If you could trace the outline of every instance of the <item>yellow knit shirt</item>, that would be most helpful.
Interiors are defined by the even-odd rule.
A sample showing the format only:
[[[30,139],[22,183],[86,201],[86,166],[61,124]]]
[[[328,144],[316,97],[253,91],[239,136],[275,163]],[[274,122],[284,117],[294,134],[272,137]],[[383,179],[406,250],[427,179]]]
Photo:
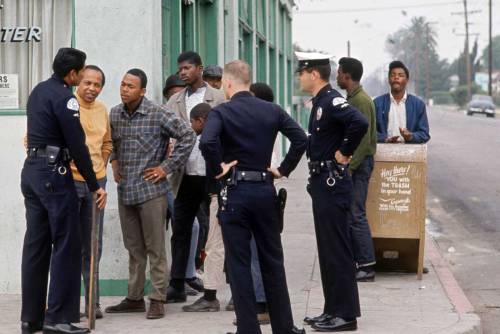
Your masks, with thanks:
[[[106,175],[106,166],[109,156],[112,151],[112,145],[111,132],[108,113],[104,104],[98,101],[89,104],[82,99],[76,92],[75,94],[80,106],[80,121],[86,136],[86,144],[90,153],[94,171],[98,180],[103,179]],[[79,181],[85,181],[81,174],[78,171],[74,163],[72,161],[71,166],[74,180]]]

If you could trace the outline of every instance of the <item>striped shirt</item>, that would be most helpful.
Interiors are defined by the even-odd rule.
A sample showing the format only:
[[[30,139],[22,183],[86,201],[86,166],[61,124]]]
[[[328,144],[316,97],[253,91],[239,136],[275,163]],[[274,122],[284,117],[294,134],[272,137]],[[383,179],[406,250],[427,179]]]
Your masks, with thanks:
[[[169,187],[168,183],[165,178],[156,183],[144,180],[144,169],[160,165],[167,174],[181,170],[184,166],[196,140],[196,136],[189,125],[172,112],[159,105],[155,104],[144,97],[136,111],[130,114],[124,105],[120,104],[112,108],[110,114],[110,121],[112,133],[113,149],[111,160],[117,160],[122,179],[118,185],[118,192],[119,200],[125,205],[133,205],[142,203],[165,194]],[[176,147],[171,157],[167,159],[166,150],[170,138],[176,138]]]

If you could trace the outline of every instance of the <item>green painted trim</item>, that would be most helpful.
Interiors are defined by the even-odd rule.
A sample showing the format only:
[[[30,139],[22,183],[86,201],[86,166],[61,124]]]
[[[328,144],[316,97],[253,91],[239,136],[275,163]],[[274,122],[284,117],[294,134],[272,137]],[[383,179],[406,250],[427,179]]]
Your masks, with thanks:
[[[100,296],[127,296],[128,290],[128,280],[124,279],[104,279],[99,281],[99,288]],[[151,290],[151,284],[150,280],[147,280],[145,286],[145,295],[149,294]],[[84,296],[84,285],[82,280],[81,287],[81,296]]]
[[[0,109],[0,116],[25,116],[26,114],[26,110],[24,109]]]

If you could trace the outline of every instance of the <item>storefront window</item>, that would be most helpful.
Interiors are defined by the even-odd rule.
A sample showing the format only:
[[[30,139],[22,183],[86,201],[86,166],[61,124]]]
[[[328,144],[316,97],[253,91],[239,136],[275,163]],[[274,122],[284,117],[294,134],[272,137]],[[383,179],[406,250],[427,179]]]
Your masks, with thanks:
[[[32,88],[38,83],[48,78],[52,72],[52,61],[55,54],[60,47],[71,47],[73,17],[72,12],[73,0],[0,0],[0,72],[2,79],[7,78],[11,83],[17,81],[17,88],[12,86],[0,85],[0,113],[15,109],[21,110],[25,109],[28,96]],[[17,101],[17,108],[13,107],[15,98]]]

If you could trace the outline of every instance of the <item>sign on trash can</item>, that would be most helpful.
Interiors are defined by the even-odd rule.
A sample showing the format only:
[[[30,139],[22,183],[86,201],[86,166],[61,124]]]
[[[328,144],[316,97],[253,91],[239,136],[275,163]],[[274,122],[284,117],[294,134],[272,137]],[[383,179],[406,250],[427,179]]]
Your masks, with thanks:
[[[416,272],[418,279],[422,279],[425,236],[427,174],[427,145],[395,144],[378,144],[374,167],[370,181],[367,202],[367,216],[373,238],[377,263],[376,268],[381,270]]]

